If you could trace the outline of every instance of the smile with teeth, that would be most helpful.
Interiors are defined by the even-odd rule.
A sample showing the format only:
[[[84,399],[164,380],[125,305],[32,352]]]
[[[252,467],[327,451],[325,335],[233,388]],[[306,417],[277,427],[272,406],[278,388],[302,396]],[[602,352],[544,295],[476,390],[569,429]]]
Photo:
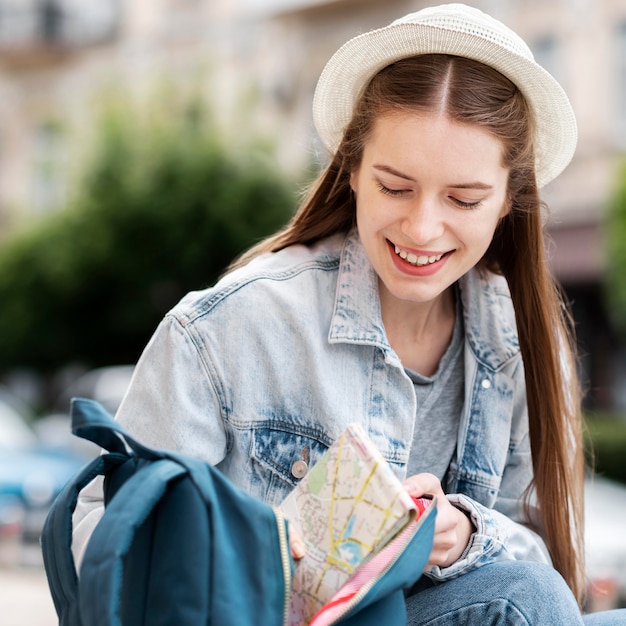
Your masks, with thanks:
[[[438,261],[443,257],[443,253],[436,255],[431,256],[421,255],[416,255],[400,248],[396,245],[394,246],[396,254],[409,263],[416,266],[423,266],[428,265],[434,263]]]

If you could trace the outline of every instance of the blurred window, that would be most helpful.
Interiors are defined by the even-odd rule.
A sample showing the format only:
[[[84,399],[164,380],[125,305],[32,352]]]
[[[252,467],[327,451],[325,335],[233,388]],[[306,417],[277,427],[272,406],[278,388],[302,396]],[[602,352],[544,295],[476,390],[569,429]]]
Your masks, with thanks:
[[[64,31],[65,38],[69,43],[82,44],[95,43],[99,41],[103,41],[115,36],[118,30],[121,13],[120,0],[58,0],[63,9],[65,18]]]
[[[61,127],[56,123],[45,122],[36,127],[34,136],[33,155],[32,201],[33,210],[39,213],[44,213],[61,207],[65,199],[65,142]]]
[[[2,0],[0,7],[0,42],[4,45],[10,45],[19,44],[34,39],[37,28],[34,0],[23,0],[21,3],[16,0]]]
[[[43,42],[47,44],[87,44],[105,40],[115,34],[120,13],[119,0],[0,0],[0,46],[33,46]]]
[[[63,38],[64,14],[58,2],[54,0],[42,0],[38,10],[38,18],[40,34],[41,38],[47,42],[52,42],[61,41]]]
[[[617,134],[622,145],[626,145],[626,19],[617,27],[616,44],[616,49],[614,57],[616,65],[616,70],[614,79],[615,89],[615,98],[614,102],[615,110],[615,122]]]

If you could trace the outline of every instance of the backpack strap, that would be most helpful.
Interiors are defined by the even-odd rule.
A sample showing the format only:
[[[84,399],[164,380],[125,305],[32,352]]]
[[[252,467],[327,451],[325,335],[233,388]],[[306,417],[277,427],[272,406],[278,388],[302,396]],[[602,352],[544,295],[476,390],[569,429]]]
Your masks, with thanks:
[[[95,401],[83,399],[73,399],[71,407],[71,414],[72,431],[75,435],[93,442],[111,452],[99,456],[86,465],[79,473],[68,482],[56,498],[47,515],[41,535],[41,545],[47,580],[59,620],[59,626],[78,626],[82,624],[78,607],[78,578],[71,548],[73,527],[72,517],[77,503],[80,491],[98,476],[108,474],[130,459],[130,455],[124,441],[128,436],[122,427]]]
[[[164,457],[161,452],[147,447],[140,443],[125,430],[122,425],[111,416],[102,405],[93,400],[84,398],[73,398],[71,402],[70,416],[71,416],[72,431],[76,436],[90,441],[111,452],[116,452],[127,454],[129,449],[133,451],[140,457],[152,460]]]
[[[46,575],[57,614],[59,618],[59,626],[78,626],[82,624],[78,610],[77,591],[78,579],[71,549],[72,539],[72,515],[75,509],[79,493],[83,488],[95,478],[110,471],[128,459],[126,455],[113,453],[100,456],[84,467],[77,476],[68,483],[57,497],[46,518],[41,537],[41,544]]]

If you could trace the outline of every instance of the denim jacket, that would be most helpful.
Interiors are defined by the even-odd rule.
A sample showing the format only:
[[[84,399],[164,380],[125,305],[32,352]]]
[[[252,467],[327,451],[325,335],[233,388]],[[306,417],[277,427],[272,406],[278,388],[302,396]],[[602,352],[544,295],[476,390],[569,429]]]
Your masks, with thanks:
[[[236,484],[268,502],[279,503],[351,421],[361,423],[400,479],[404,479],[413,435],[416,400],[412,383],[386,337],[379,304],[377,277],[355,232],[345,236],[334,236],[311,247],[293,246],[277,253],[262,256],[224,277],[214,288],[188,294],[162,321],[139,361],[128,392],[116,418],[145,445],[174,449],[200,457],[217,467]],[[450,500],[470,515],[476,529],[463,556],[448,568],[433,568],[428,576],[442,580],[497,559],[549,560],[541,538],[530,529],[520,500],[532,477],[523,368],[510,295],[503,277],[473,269],[459,281],[465,325],[465,402],[458,435],[457,450],[443,486]]]

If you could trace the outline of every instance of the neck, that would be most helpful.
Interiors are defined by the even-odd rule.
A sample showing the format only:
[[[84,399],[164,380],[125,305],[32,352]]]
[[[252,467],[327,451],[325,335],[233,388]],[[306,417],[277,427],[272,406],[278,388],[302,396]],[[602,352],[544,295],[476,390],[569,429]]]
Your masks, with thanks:
[[[434,374],[451,340],[456,316],[455,292],[452,286],[436,299],[427,303],[417,303],[399,300],[391,294],[380,284],[380,297],[382,317],[389,343],[401,360],[404,366],[427,376]]]

